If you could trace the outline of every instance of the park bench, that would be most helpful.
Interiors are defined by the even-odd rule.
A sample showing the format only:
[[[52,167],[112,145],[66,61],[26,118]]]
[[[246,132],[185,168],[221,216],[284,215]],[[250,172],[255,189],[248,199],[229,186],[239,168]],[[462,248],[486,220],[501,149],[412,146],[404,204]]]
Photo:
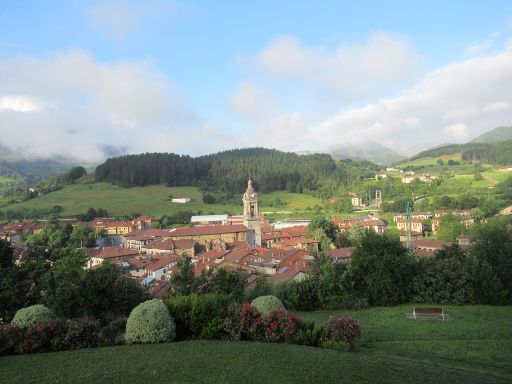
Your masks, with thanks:
[[[412,312],[406,314],[407,318],[418,319],[432,319],[447,320],[451,319],[450,315],[444,313],[443,308],[431,307],[430,308],[426,307],[414,307]]]

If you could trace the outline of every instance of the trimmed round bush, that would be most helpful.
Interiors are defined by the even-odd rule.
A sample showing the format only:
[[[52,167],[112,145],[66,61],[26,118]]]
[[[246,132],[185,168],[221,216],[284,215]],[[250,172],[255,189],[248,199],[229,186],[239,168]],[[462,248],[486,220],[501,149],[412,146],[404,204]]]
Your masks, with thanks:
[[[276,296],[272,295],[265,296],[261,296],[257,298],[252,301],[251,306],[255,307],[259,311],[261,315],[266,315],[273,311],[277,310],[284,309],[284,306],[280,300]]]
[[[132,310],[127,321],[125,338],[127,343],[152,343],[165,342],[174,340],[176,334],[175,329],[175,325],[167,307],[163,302],[157,299],[153,299],[140,304]]]
[[[359,325],[358,321],[350,318],[339,316],[331,316],[326,323],[326,327],[330,334],[332,339],[336,341],[340,341],[344,342],[349,345],[349,350],[353,350],[356,342],[361,339],[362,335],[361,329]]]
[[[35,305],[23,308],[17,311],[12,321],[16,325],[24,327],[30,326],[38,322],[46,322],[55,319],[54,313],[48,308],[40,304]]]

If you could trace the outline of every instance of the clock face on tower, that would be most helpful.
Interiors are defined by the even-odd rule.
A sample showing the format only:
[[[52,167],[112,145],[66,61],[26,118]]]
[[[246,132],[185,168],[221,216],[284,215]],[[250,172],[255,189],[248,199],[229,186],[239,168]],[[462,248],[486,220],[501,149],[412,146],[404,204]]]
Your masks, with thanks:
[[[256,197],[255,196],[255,193],[253,193],[249,196],[252,198]]]

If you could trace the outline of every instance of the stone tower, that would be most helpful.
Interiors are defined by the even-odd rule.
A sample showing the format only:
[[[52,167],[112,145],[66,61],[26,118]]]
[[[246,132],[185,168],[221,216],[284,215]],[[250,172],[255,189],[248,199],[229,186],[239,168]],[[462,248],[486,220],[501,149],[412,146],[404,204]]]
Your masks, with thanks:
[[[249,177],[248,186],[242,198],[244,210],[243,216],[244,220],[244,225],[248,228],[247,235],[247,241],[249,245],[253,247],[257,246],[261,246],[261,224],[260,220],[258,202],[258,198],[257,194],[254,190],[252,185],[252,181]]]

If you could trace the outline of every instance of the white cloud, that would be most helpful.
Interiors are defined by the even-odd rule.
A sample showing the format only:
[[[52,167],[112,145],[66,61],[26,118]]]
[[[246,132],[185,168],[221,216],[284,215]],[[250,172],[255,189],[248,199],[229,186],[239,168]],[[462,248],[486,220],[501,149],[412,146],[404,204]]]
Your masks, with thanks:
[[[138,36],[142,33],[159,25],[163,25],[173,21],[173,22],[197,11],[195,6],[186,5],[170,0],[153,0],[149,1],[137,0],[103,0],[95,3],[87,7],[84,11],[86,17],[97,31],[98,31],[108,39],[115,42],[122,42]]]
[[[442,133],[446,135],[449,139],[454,139],[460,142],[468,137],[468,129],[466,125],[461,123],[456,123],[458,124],[453,124],[445,127],[442,129]]]
[[[303,140],[311,143],[314,148],[324,148],[336,142],[341,137],[350,137],[376,140],[404,154],[413,154],[418,151],[448,141],[464,142],[482,133],[498,126],[509,125],[512,121],[512,110],[510,102],[504,100],[512,100],[512,46],[498,53],[483,57],[474,58],[451,64],[429,73],[416,86],[399,96],[362,107],[348,109],[309,128]]]
[[[42,110],[43,106],[41,102],[32,98],[28,96],[22,95],[9,95],[0,97],[0,112],[6,111],[23,112],[37,112]]]
[[[497,40],[501,37],[501,33],[496,32],[491,35],[486,39],[482,41],[476,42],[466,47],[465,52],[465,56],[468,57],[481,56],[487,54],[491,49],[495,47]]]
[[[95,27],[109,38],[113,40],[123,40],[129,35],[137,31],[141,23],[140,14],[132,7],[125,3],[118,1],[110,1],[106,2],[101,2],[93,5],[87,10],[87,14]]]
[[[232,111],[238,115],[251,120],[260,120],[270,116],[280,109],[281,103],[279,99],[272,93],[260,87],[248,82],[242,82],[237,88],[229,100],[229,104]]]
[[[72,51],[44,59],[20,57],[0,61],[0,120],[1,142],[12,147],[23,147],[33,155],[68,154],[90,160],[99,160],[103,155],[102,147],[111,146],[128,148],[130,152],[142,152],[156,150],[184,153],[203,153],[218,149],[223,145],[223,134],[220,130],[214,135],[205,126],[205,121],[189,108],[180,93],[175,90],[168,79],[146,61],[124,61],[112,63],[99,62],[85,52]],[[28,112],[34,113],[15,113],[11,111]]]
[[[389,85],[403,84],[415,77],[419,70],[418,56],[415,52],[411,44],[405,37],[392,35],[385,32],[373,32],[364,43],[351,45],[340,44],[333,50],[320,46],[306,46],[295,37],[287,36],[278,38],[273,41],[254,58],[258,67],[279,79],[313,85],[322,89],[350,98],[366,96],[371,95],[378,90]]]

